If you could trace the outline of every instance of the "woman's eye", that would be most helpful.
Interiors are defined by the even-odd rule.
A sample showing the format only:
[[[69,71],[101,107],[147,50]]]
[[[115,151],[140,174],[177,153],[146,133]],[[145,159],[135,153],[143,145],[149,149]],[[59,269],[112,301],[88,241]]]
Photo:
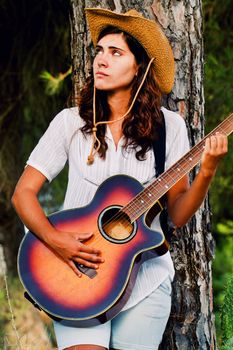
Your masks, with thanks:
[[[112,54],[115,56],[121,56],[121,52],[118,50],[113,50]]]
[[[104,51],[100,49],[96,49],[95,52],[95,56],[96,56],[102,53]]]

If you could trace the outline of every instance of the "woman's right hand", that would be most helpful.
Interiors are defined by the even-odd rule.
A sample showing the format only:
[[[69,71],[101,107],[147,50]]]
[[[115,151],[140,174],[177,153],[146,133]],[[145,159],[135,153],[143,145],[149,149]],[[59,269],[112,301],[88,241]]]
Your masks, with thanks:
[[[31,166],[27,166],[24,171],[18,182],[12,197],[12,202],[18,214],[28,229],[33,232],[43,241],[50,246],[53,251],[59,255],[72,269],[80,278],[82,274],[75,265],[75,262],[94,269],[98,268],[99,263],[103,263],[104,261],[99,250],[94,248],[89,245],[85,245],[84,242],[92,237],[94,233],[84,233],[62,232],[56,229],[48,220],[38,200],[38,193],[46,181],[46,177],[39,171]]]
[[[52,249],[67,263],[76,274],[81,278],[82,274],[76,266],[75,262],[90,268],[98,269],[100,263],[104,263],[104,259],[101,256],[101,251],[99,250],[84,244],[84,242],[92,237],[94,233],[77,233],[56,231],[53,235],[53,239],[50,239],[50,242],[47,242]]]

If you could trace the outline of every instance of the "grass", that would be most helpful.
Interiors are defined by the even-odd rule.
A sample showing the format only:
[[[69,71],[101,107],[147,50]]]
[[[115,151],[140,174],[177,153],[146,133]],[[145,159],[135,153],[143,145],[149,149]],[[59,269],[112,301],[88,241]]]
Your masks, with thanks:
[[[0,302],[1,306],[0,311],[0,350],[10,349],[13,350],[55,350],[56,349],[54,334],[51,320],[43,313],[35,309],[24,297],[24,290],[18,278],[7,277],[7,279],[0,277]]]

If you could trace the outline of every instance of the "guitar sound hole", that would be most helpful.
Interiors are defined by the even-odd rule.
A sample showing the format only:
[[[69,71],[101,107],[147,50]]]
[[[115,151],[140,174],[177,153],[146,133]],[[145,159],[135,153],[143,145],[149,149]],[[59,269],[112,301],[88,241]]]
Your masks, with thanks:
[[[112,206],[104,209],[104,211],[100,214],[98,222],[100,233],[107,239],[112,242],[117,243],[123,243],[127,242],[132,239],[135,235],[137,230],[136,223],[131,223],[129,216],[120,210],[122,208],[119,206]]]

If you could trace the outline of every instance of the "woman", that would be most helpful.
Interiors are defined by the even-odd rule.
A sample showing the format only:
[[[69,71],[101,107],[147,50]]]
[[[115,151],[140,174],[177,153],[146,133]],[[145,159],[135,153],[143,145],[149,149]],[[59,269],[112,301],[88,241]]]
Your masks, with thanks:
[[[171,90],[174,78],[174,61],[170,47],[164,35],[155,23],[140,16],[135,10],[121,15],[102,9],[87,9],[86,12],[96,53],[93,65],[93,74],[82,91],[78,103],[78,107],[64,110],[56,116],[30,156],[25,169],[16,187],[12,200],[18,214],[27,227],[51,247],[70,267],[81,278],[81,274],[74,261],[97,270],[104,261],[104,257],[98,249],[84,242],[93,236],[91,232],[82,233],[58,232],[48,221],[37,199],[38,194],[46,180],[52,181],[69,158],[69,177],[64,204],[64,208],[78,207],[89,203],[99,185],[108,177],[117,174],[125,174],[133,176],[145,185],[155,176],[155,159],[152,147],[154,140],[157,138],[163,112],[166,128],[166,170],[188,150],[188,140],[184,121],[180,116],[161,107],[161,95]],[[162,256],[144,262],[140,268],[132,294],[121,312],[112,320],[98,326],[85,328],[69,327],[54,322],[55,330],[59,349],[99,350],[111,348],[118,349],[158,349],[170,313],[171,295],[171,282],[175,274],[169,252]],[[199,173],[189,188],[188,175],[184,177],[167,192],[167,206],[170,217],[175,226],[180,227],[188,221],[202,203],[220,160],[227,151],[227,137],[218,133],[206,140]],[[151,226],[160,229],[156,218]]]

